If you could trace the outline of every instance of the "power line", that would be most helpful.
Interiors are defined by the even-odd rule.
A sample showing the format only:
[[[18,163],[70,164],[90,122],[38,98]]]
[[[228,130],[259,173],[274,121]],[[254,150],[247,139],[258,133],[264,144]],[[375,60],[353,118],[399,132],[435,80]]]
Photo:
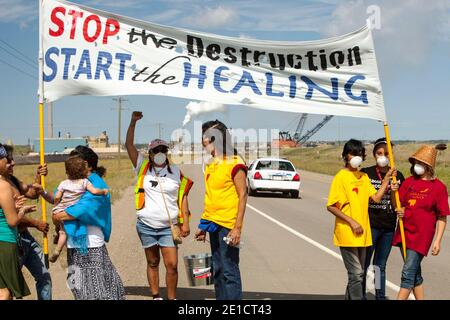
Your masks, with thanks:
[[[1,39],[0,38],[0,42],[4,43],[6,45],[10,48],[17,52],[18,53],[26,59],[32,63],[35,63],[35,61],[24,54],[19,50],[17,49],[16,48],[5,41]]]
[[[29,66],[31,66],[31,67],[36,69],[37,71],[37,69],[36,65],[35,65],[20,57],[16,55],[4,47],[0,45],[0,49],[2,49],[9,54],[15,58],[23,62]]]
[[[34,78],[32,79],[37,79],[37,76],[33,75],[31,75],[31,74],[24,71],[9,63],[1,59],[0,58],[0,62],[1,62],[18,71],[28,76]]]

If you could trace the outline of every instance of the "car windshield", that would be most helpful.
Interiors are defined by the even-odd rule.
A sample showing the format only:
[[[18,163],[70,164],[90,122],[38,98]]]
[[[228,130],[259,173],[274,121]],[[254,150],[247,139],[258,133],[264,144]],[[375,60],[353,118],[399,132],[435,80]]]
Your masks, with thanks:
[[[293,166],[290,162],[285,161],[269,160],[268,161],[262,160],[263,161],[259,161],[256,167],[256,170],[272,170],[291,171],[295,171],[294,167]]]

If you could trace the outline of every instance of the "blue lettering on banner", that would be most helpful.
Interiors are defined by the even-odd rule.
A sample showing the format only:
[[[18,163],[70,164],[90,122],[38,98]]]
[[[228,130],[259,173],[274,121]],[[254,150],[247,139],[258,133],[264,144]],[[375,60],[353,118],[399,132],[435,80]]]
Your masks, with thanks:
[[[357,80],[365,80],[365,76],[361,75],[356,75],[349,79],[345,85],[344,88],[347,95],[350,98],[357,101],[361,101],[365,104],[368,104],[367,90],[363,90],[362,89],[360,97],[354,95],[352,91],[353,86]]]
[[[86,74],[87,79],[92,79],[91,64],[90,59],[89,50],[85,49],[82,54],[77,71],[74,77],[74,79],[78,79],[81,74]]]
[[[76,49],[74,48],[62,48],[61,50],[61,54],[65,55],[64,70],[63,79],[66,80],[68,79],[68,71],[69,69],[71,56],[76,54]]]
[[[223,77],[221,75],[222,71],[227,70],[229,70],[229,68],[225,66],[221,66],[216,69],[214,73],[214,88],[218,91],[223,93],[227,93],[230,92],[225,90],[221,87],[220,83],[223,81],[224,82],[229,80],[229,78]]]
[[[200,73],[198,74],[193,74],[191,70],[192,70],[192,64],[186,62],[182,65],[184,65],[184,76],[183,85],[184,87],[188,87],[191,78],[195,79],[199,79],[198,82],[198,89],[203,89],[207,76],[206,75],[206,66],[202,65],[200,65]]]
[[[100,78],[100,72],[103,72],[105,76],[106,80],[111,80],[112,78],[109,71],[109,67],[111,66],[112,60],[112,56],[110,53],[101,51],[98,56],[97,61],[97,66],[95,76],[95,80],[99,80]],[[105,58],[107,62],[103,63],[102,64],[103,58]]]
[[[244,86],[248,86],[252,89],[254,93],[258,95],[262,95],[261,91],[260,91],[255,82],[252,76],[249,72],[244,70],[240,80],[239,81],[236,85],[231,91],[231,93],[236,93]]]
[[[250,88],[254,94],[260,96],[264,94],[269,97],[282,97],[287,96],[292,99],[297,98],[300,88],[304,87],[300,80],[306,85],[307,91],[304,97],[307,101],[313,99],[315,94],[320,94],[334,101],[339,100],[339,94],[344,92],[351,100],[358,101],[365,105],[369,104],[368,94],[366,90],[359,89],[359,93],[355,94],[355,88],[361,88],[361,84],[356,82],[367,80],[364,75],[358,74],[351,77],[347,81],[333,77],[329,78],[330,85],[317,84],[311,77],[290,75],[285,80],[289,83],[275,83],[274,75],[269,72],[265,72],[265,80],[256,83],[253,74],[243,69],[238,81],[225,73],[231,69],[226,66],[219,66],[213,70],[212,85],[217,92],[227,94],[231,93],[236,94],[244,87]],[[127,63],[132,60],[132,55],[127,53],[112,53],[104,51],[94,53],[85,48],[79,56],[77,48],[65,48],[49,47],[44,56],[45,69],[48,73],[44,72],[42,79],[46,82],[54,81],[58,74],[63,80],[84,78],[88,80],[115,80],[124,81]],[[193,71],[193,65],[189,62],[183,62],[184,76],[182,87],[187,88],[191,85],[201,90],[204,89],[208,78],[206,65],[198,65],[198,72]],[[143,80],[135,80],[149,68],[145,67],[130,80],[137,81],[146,81],[150,79],[150,83],[154,85],[160,84],[165,85],[171,85],[179,82],[173,82],[175,75],[168,76],[162,81],[155,80],[160,74],[162,67],[156,70],[152,75]],[[176,59],[176,58],[167,61],[163,66]],[[63,61],[63,66],[58,65],[59,60]],[[273,90],[275,85],[279,90]],[[118,65],[114,69],[113,64]]]
[[[44,82],[51,82],[56,77],[57,71],[57,65],[56,63],[51,57],[52,54],[59,56],[59,49],[55,47],[51,47],[46,51],[45,58],[45,64],[52,70],[52,74],[48,75],[44,73],[43,78]]]
[[[326,95],[330,98],[335,101],[338,100],[338,94],[339,96],[338,87],[338,79],[336,78],[332,78],[330,79],[332,84],[332,92],[329,91],[319,86],[314,82],[312,80],[305,76],[301,76],[301,80],[303,80],[308,86],[308,90],[305,99],[309,100],[312,98],[314,90],[315,89]]]
[[[96,58],[92,57],[89,50],[85,49],[82,53],[77,66],[73,79],[77,79],[84,75],[87,80],[100,80],[103,73],[105,80],[112,80],[110,69],[113,62],[119,63],[119,72],[116,79],[122,82],[125,78],[126,63],[132,60],[132,55],[125,53],[116,53],[114,56],[115,61],[113,61],[113,56],[111,53],[104,51],[99,51]],[[64,56],[64,62],[62,78],[64,80],[68,80],[71,66],[77,54],[77,48],[63,48],[51,47],[47,49],[44,58],[45,66],[51,70],[50,75],[44,72],[43,79],[46,82],[50,82],[54,80],[58,74],[58,64],[55,57]],[[93,60],[95,64],[95,74],[93,79],[92,74],[94,69],[92,65]]]
[[[266,92],[267,96],[283,97],[285,93],[281,92],[273,92],[273,88],[272,90],[273,84],[273,75],[270,73],[266,73],[267,82],[266,87]]]

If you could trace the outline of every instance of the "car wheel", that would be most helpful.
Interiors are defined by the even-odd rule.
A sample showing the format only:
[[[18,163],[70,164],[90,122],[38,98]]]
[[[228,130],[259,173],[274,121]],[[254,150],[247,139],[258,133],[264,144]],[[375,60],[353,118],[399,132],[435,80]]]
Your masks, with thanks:
[[[295,190],[293,191],[291,191],[291,196],[292,198],[297,199],[299,196],[299,191]]]
[[[250,187],[250,184],[248,187],[248,195],[251,196],[255,196],[257,192]]]

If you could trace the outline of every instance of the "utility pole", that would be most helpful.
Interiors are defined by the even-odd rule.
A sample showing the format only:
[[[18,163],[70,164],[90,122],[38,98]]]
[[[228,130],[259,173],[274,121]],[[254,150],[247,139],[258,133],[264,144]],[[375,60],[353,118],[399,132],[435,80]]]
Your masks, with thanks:
[[[117,106],[118,114],[118,163],[119,167],[118,170],[120,170],[121,148],[121,115],[123,110],[129,110],[122,107],[122,102],[129,101],[121,97],[117,98],[113,98],[113,100],[118,102],[118,108]]]

